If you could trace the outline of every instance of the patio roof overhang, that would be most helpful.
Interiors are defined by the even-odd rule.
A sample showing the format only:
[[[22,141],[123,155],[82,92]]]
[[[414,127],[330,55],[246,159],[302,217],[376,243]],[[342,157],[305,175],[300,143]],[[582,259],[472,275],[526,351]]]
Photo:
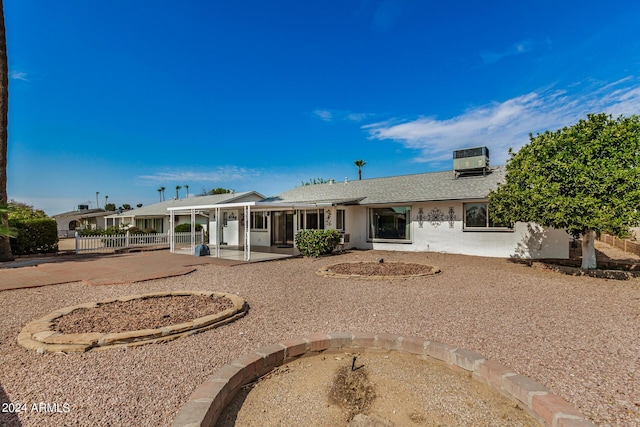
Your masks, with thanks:
[[[174,212],[198,210],[196,211],[219,209],[243,208],[248,207],[252,210],[258,210],[262,211],[267,210],[280,210],[307,209],[316,208],[320,206],[326,206],[325,204],[315,203],[302,203],[280,202],[257,202],[248,202],[226,203],[206,205],[199,205],[167,208],[167,210]]]

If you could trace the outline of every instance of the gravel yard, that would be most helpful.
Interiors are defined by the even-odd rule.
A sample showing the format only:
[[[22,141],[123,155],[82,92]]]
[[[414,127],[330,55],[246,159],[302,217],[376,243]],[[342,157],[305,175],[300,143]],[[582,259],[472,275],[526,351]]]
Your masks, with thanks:
[[[169,425],[191,392],[218,368],[245,353],[274,342],[316,332],[339,331],[387,332],[428,338],[475,351],[541,383],[576,406],[597,425],[640,426],[640,282],[567,276],[499,259],[427,253],[356,251],[347,254],[317,259],[293,259],[228,267],[205,264],[187,276],[132,284],[94,287],[76,283],[0,292],[0,403],[0,425],[14,426],[67,425],[98,426],[131,425]],[[118,296],[181,289],[237,293],[251,305],[247,315],[231,324],[164,344],[73,354],[38,354],[18,346],[15,338],[26,323],[61,307]],[[324,277],[315,273],[322,266],[343,262],[376,261],[380,259],[438,266],[443,271],[439,275],[389,281]]]

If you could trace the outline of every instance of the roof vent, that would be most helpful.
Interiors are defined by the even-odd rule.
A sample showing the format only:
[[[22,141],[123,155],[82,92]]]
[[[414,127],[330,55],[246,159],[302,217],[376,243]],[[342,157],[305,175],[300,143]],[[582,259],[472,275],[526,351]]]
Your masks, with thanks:
[[[348,184],[349,180],[348,182],[348,177],[345,177],[344,183],[347,184]]]
[[[456,150],[453,153],[453,166],[456,177],[462,174],[476,174],[482,171],[483,177],[485,174],[489,167],[489,149],[485,146],[483,147],[479,147]]]

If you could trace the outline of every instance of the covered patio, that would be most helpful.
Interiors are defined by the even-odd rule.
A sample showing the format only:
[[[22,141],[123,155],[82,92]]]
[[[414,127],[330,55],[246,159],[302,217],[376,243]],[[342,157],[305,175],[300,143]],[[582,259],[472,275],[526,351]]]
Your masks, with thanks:
[[[259,261],[297,256],[298,252],[295,246],[294,237],[298,230],[297,218],[300,210],[318,208],[316,204],[301,203],[253,202],[226,203],[207,205],[199,205],[168,208],[170,215],[170,252],[194,254],[199,243],[196,239],[195,222],[196,214],[208,214],[209,218],[205,242],[209,247],[211,257],[248,261]],[[191,218],[191,245],[178,247],[174,238],[175,219],[176,215],[189,213]]]

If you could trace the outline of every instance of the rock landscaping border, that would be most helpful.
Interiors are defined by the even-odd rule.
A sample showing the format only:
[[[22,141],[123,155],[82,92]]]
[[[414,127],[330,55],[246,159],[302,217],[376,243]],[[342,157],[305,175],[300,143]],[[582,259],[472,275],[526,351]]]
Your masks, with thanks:
[[[398,262],[383,262],[387,265],[392,264],[413,264],[431,268],[431,272],[403,275],[372,275],[350,274],[337,273],[330,271],[332,266],[346,264],[370,264],[377,265],[378,263],[371,261],[357,261],[355,262],[342,262],[329,265],[322,267],[315,272],[318,274],[326,277],[339,278],[366,279],[371,280],[385,280],[402,279],[418,277],[432,276],[441,273],[441,271],[438,267],[425,264],[408,263]]]
[[[539,268],[569,275],[580,276],[586,276],[598,278],[621,280],[632,280],[640,277],[640,264],[635,264],[598,261],[598,269],[584,269],[580,268],[581,260],[551,259],[540,259],[532,261],[528,265]]]
[[[172,427],[214,426],[223,410],[235,396],[241,387],[254,381],[281,365],[301,357],[348,350],[395,351],[411,354],[426,360],[432,358],[446,363],[453,369],[462,369],[470,373],[473,378],[487,384],[520,405],[543,425],[555,427],[595,427],[575,407],[560,397],[551,393],[549,389],[525,376],[520,375],[501,364],[487,359],[479,353],[442,343],[421,338],[387,334],[338,332],[315,334],[270,345],[244,355],[219,370],[195,390],[177,414]]]
[[[245,300],[233,294],[204,291],[173,291],[171,292],[160,292],[126,296],[61,308],[27,324],[18,335],[18,343],[28,349],[43,353],[47,352],[54,353],[59,352],[70,353],[113,348],[163,342],[217,327],[235,320],[245,315],[249,307]],[[189,296],[192,295],[225,297],[232,301],[233,307],[221,312],[197,318],[190,321],[154,329],[146,329],[116,333],[106,333],[96,332],[69,334],[65,334],[53,329],[53,321],[78,309],[87,309],[96,308],[100,305],[118,301],[128,301],[158,297],[179,296]]]

